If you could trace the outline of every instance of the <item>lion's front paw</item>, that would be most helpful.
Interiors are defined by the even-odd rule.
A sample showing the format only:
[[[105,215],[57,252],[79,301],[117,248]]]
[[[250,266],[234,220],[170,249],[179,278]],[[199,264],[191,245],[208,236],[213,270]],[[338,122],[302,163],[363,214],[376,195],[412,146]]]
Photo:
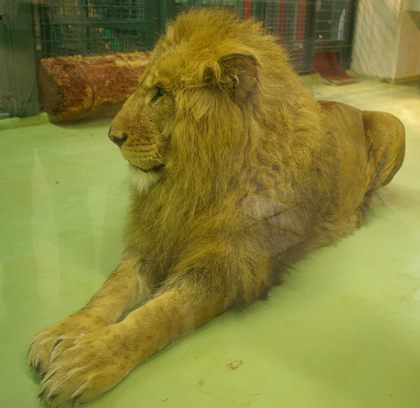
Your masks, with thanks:
[[[129,352],[119,343],[122,337],[114,325],[83,336],[70,348],[63,351],[50,366],[43,380],[40,398],[54,407],[76,406],[96,398],[112,388],[122,380],[135,365],[132,360]]]
[[[39,375],[43,376],[53,361],[61,355],[63,351],[71,347],[87,332],[97,329],[86,316],[76,313],[55,324],[44,329],[35,337],[30,346],[28,353],[29,364],[33,371]]]

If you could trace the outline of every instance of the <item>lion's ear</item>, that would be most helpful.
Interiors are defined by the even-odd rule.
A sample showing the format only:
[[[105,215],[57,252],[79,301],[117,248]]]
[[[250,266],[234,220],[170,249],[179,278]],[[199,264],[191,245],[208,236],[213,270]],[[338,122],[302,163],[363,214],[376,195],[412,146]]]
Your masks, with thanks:
[[[231,54],[220,59],[219,62],[222,68],[224,74],[230,78],[233,85],[232,94],[233,99],[237,102],[245,100],[254,89],[258,80],[257,71],[258,63],[255,57],[250,55],[238,54]]]

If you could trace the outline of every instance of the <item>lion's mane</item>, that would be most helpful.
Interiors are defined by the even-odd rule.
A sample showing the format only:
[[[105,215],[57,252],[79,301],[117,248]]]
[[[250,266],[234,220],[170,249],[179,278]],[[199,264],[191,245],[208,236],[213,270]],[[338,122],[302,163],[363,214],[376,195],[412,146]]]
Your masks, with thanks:
[[[309,249],[334,240],[349,228],[328,215],[334,211],[335,160],[332,137],[324,131],[319,105],[303,86],[292,68],[284,49],[256,22],[239,20],[234,14],[223,9],[213,10],[198,9],[178,17],[157,44],[150,66],[145,75],[159,76],[160,72],[154,67],[163,62],[170,67],[176,107],[174,126],[170,141],[171,154],[161,180],[145,195],[133,190],[133,207],[125,238],[128,251],[143,254],[142,269],[150,270],[157,282],[166,279],[165,287],[186,274],[190,261],[204,253],[224,253],[226,277],[203,273],[201,279],[222,279],[221,287],[237,291],[237,303],[245,305],[265,294],[272,284],[278,282],[284,267],[299,258]],[[249,271],[271,262],[267,276]],[[246,265],[240,263],[247,258]]]

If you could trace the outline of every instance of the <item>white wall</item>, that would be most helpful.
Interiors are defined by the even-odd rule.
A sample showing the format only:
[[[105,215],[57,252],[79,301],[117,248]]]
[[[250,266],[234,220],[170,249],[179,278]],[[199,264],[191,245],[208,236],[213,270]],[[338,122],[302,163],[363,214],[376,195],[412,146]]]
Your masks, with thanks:
[[[361,74],[372,75],[385,78],[398,79],[420,75],[420,31],[414,23],[407,11],[406,0],[359,0],[358,9],[356,19],[352,59],[352,69]]]
[[[407,11],[403,11],[401,17],[401,24],[400,37],[395,75],[396,79],[420,75],[420,30]]]

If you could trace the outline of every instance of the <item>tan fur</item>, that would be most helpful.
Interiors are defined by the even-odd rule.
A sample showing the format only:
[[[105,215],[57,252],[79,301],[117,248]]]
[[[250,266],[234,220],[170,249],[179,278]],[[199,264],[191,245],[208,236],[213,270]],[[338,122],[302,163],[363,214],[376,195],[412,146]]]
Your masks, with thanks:
[[[29,359],[32,367],[44,377],[41,397],[54,406],[74,405],[91,400],[112,388],[134,367],[175,339],[191,331],[231,307],[244,307],[265,296],[273,285],[279,282],[285,268],[313,248],[330,243],[351,232],[364,222],[374,191],[389,182],[402,164],[404,153],[404,127],[390,114],[365,112],[334,102],[316,102],[293,71],[281,46],[256,23],[249,21],[239,22],[234,15],[221,9],[205,9],[182,14],[159,41],[137,89],[114,120],[110,130],[110,138],[121,147],[122,155],[128,160],[133,183],[131,216],[126,233],[126,250],[120,265],[86,307],[58,323],[40,332],[31,345]],[[142,305],[119,321],[124,312],[145,301]]]

